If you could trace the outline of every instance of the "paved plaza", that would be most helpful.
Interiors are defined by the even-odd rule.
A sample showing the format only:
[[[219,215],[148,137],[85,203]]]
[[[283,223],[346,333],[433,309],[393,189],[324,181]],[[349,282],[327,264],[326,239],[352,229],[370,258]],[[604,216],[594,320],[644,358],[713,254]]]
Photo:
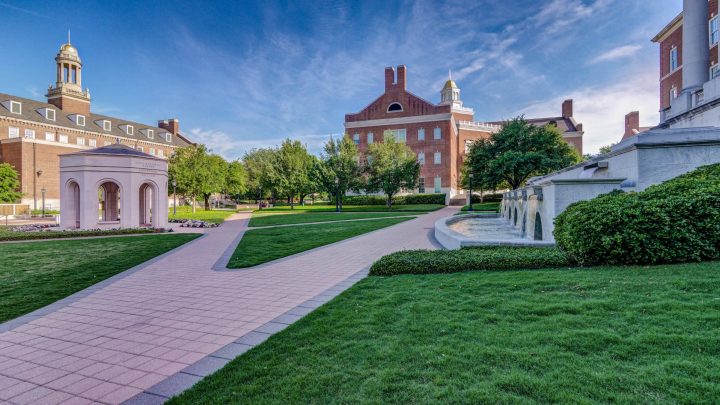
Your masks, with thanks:
[[[433,224],[438,218],[453,214],[458,209],[448,207],[390,227],[249,269],[225,270],[225,265],[247,227],[251,213],[236,213],[220,227],[209,230],[197,240],[48,307],[0,326],[0,403],[84,404],[89,403],[159,403],[188,387],[234,358],[329,300],[363,277],[371,264],[382,255],[403,249],[438,248],[431,236]]]

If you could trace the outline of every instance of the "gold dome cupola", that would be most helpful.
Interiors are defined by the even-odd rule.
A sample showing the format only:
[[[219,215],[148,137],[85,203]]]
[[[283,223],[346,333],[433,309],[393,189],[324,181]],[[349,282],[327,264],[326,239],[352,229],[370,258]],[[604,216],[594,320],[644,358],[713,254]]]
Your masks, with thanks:
[[[55,58],[57,71],[55,87],[49,86],[47,97],[48,97],[48,102],[55,105],[64,111],[80,114],[88,115],[90,110],[90,97],[89,90],[83,90],[82,85],[82,63],[77,50],[70,42],[70,33],[68,30],[68,42],[61,46]]]

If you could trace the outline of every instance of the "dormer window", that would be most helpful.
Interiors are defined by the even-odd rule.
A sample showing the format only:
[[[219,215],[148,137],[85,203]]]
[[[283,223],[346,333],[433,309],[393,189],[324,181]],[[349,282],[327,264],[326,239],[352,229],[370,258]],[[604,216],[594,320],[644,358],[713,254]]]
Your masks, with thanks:
[[[21,114],[22,112],[22,105],[20,102],[12,100],[8,100],[3,102],[2,101],[2,105],[6,107],[11,113],[16,114]]]
[[[74,115],[70,115],[69,117],[76,125],[81,126],[85,126],[85,121],[86,117],[84,115],[76,114],[72,114]]]
[[[150,129],[149,128],[146,132],[146,136],[150,139],[154,139],[154,130]]]
[[[103,120],[102,122],[102,126],[105,131],[110,131],[111,129],[111,122],[108,120]]]
[[[167,142],[172,142],[172,134],[168,132],[168,133],[165,134],[165,138]]]
[[[119,126],[127,135],[133,135],[134,133],[134,128],[132,125],[128,125],[124,124]]]
[[[55,121],[56,119],[56,110],[55,110],[51,108],[44,108],[37,110],[39,114],[40,114],[46,119],[51,121]]]
[[[403,111],[403,109],[402,105],[396,102],[391,104],[390,104],[387,111],[390,112],[399,112]]]

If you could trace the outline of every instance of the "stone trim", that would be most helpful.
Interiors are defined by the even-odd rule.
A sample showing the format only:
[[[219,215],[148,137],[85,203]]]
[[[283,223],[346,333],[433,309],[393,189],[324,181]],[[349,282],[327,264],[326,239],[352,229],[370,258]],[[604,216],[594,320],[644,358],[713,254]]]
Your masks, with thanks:
[[[452,119],[451,113],[443,113],[441,114],[437,114],[418,116],[414,116],[394,118],[380,119],[345,122],[345,128],[357,128],[378,126],[397,125],[426,122],[443,121]]]

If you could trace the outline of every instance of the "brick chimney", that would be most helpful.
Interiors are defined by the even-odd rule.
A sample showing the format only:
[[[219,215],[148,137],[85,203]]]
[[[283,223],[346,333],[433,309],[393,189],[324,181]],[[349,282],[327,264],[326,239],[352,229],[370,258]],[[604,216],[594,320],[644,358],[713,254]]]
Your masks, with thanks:
[[[625,127],[624,138],[629,137],[635,135],[635,130],[639,130],[639,111],[634,111],[625,115]]]
[[[402,90],[406,90],[407,86],[406,85],[406,66],[404,65],[399,65],[397,68],[397,83],[396,83]]]
[[[158,127],[166,130],[174,134],[178,134],[179,132],[179,123],[178,119],[172,118],[173,119],[163,120],[159,120],[158,123]]]
[[[391,90],[395,82],[395,72],[394,68],[390,67],[386,67],[385,70],[385,91]]]
[[[571,99],[566,99],[562,104],[562,117],[564,118],[568,118],[573,117],[573,100]]]

